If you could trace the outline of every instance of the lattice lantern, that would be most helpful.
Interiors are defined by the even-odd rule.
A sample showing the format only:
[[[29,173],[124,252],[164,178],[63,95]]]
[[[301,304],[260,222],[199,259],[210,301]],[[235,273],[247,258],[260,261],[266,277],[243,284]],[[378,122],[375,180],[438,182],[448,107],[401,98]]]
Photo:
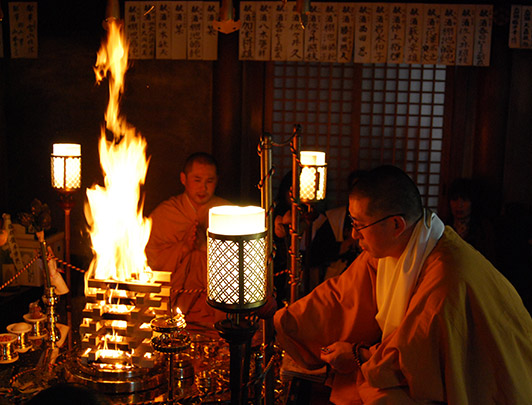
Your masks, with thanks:
[[[300,151],[300,161],[302,168],[300,178],[300,199],[302,202],[309,203],[320,201],[325,198],[326,190],[326,171],[327,173],[326,157],[324,152],[312,151]]]
[[[78,190],[81,186],[81,145],[77,144],[61,143],[53,145],[53,151],[51,157],[51,171],[52,187],[58,191],[66,193]]]
[[[242,312],[251,311],[260,307],[266,302],[266,244],[265,211],[259,207],[220,206],[209,209],[208,247],[208,276],[207,301],[209,305],[225,312]]]

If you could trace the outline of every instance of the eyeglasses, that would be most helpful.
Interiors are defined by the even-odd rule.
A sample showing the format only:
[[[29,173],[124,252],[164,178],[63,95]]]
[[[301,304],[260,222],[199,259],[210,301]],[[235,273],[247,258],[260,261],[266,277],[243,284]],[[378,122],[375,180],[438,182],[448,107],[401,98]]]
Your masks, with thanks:
[[[359,232],[362,230],[377,224],[395,216],[400,216],[404,217],[404,214],[392,214],[387,216],[386,216],[374,222],[367,225],[360,226],[356,227],[356,221],[349,215],[353,229],[357,232]]]

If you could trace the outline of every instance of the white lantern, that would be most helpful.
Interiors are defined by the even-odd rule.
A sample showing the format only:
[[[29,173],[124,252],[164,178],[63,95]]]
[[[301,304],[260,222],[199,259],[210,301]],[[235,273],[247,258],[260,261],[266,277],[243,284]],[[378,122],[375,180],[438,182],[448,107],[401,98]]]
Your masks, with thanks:
[[[212,306],[226,312],[241,312],[250,311],[258,308],[266,302],[266,244],[265,209],[258,207],[220,206],[209,209],[209,221],[207,255],[208,253],[208,271],[207,302]]]
[[[51,157],[51,173],[52,187],[61,192],[72,192],[78,190],[81,186],[81,145],[77,144],[62,143],[53,145],[53,151]]]

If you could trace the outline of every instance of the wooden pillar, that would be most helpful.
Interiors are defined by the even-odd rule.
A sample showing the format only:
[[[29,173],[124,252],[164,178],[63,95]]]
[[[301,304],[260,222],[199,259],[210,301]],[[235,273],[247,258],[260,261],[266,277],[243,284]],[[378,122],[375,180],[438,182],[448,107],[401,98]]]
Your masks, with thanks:
[[[242,170],[241,159],[241,153],[242,89],[242,72],[241,63],[238,58],[238,31],[230,34],[219,34],[218,41],[219,45],[218,52],[218,60],[214,62],[213,77],[213,127],[212,152],[219,165],[219,180],[217,194],[234,202],[238,202],[240,195],[240,175]]]
[[[494,25],[492,39],[492,55],[489,67],[476,69],[480,79],[477,96],[476,121],[473,146],[474,154],[472,177],[481,180],[487,193],[484,200],[489,204],[486,208],[490,214],[497,215],[500,210],[504,172],[504,156],[508,114],[510,72],[511,64],[510,51],[503,31],[508,30],[507,25]]]

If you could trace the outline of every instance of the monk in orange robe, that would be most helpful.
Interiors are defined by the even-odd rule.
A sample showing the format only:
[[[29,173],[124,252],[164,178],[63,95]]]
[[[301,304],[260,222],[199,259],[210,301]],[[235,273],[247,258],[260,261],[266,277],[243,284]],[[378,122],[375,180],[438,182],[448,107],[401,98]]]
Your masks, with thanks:
[[[384,166],[371,171],[356,183],[350,194],[349,210],[353,224],[353,236],[357,238],[364,251],[342,275],[322,283],[308,295],[276,313],[274,321],[280,346],[300,365],[309,369],[316,369],[327,365],[330,372],[328,383],[332,388],[330,401],[335,404],[532,404],[532,320],[515,289],[483,256],[448,227],[434,214],[422,208],[417,187],[403,171],[392,166]]]
[[[177,306],[185,316],[186,322],[197,322],[211,325],[216,321],[224,318],[225,314],[209,306],[206,301],[207,270],[206,232],[208,225],[208,210],[214,206],[227,205],[227,201],[214,195],[217,183],[217,166],[212,156],[205,153],[195,153],[188,158],[180,175],[180,179],[185,189],[184,193],[173,197],[161,203],[151,214],[152,228],[146,251],[149,266],[153,269],[172,272],[171,281],[171,305],[173,310]]]

